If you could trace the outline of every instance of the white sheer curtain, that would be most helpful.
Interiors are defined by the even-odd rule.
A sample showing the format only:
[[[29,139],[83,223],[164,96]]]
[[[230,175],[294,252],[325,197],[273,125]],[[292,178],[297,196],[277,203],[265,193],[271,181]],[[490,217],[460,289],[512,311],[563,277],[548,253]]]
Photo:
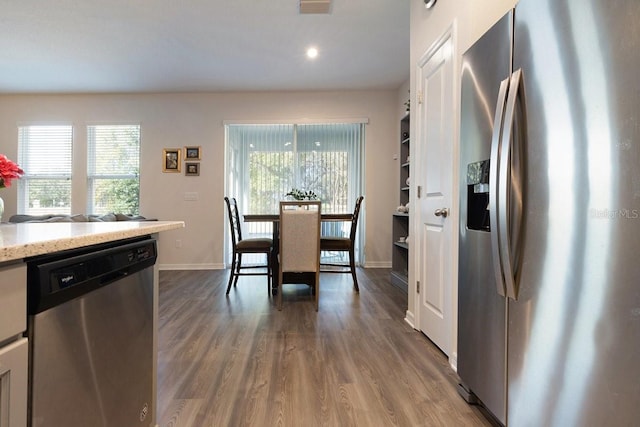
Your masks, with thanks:
[[[242,213],[278,213],[278,202],[293,188],[314,192],[322,200],[322,213],[341,213],[353,211],[356,198],[364,193],[364,123],[312,123],[308,124],[226,124],[226,163],[227,171],[226,194],[237,199]],[[249,237],[272,234],[271,224],[243,224],[243,232]],[[349,226],[341,223],[324,223],[323,234],[337,234],[348,235]],[[360,250],[362,245],[356,244],[356,261],[364,261]],[[360,229],[358,240],[362,241],[364,226]]]

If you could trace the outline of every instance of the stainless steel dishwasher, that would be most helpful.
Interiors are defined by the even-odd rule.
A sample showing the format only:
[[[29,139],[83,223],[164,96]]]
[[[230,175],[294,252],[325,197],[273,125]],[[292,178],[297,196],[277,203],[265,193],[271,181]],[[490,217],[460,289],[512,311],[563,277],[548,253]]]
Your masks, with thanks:
[[[29,362],[29,425],[34,427],[120,427],[149,426],[153,419],[154,394],[153,389],[153,269],[157,256],[156,240],[148,237],[30,258],[27,262]]]

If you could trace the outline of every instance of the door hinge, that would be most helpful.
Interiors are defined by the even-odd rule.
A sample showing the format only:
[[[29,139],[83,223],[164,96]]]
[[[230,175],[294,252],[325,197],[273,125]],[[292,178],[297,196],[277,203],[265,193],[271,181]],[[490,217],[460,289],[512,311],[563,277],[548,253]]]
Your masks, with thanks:
[[[420,89],[417,94],[418,102],[418,104],[422,104],[423,102],[423,93]]]
[[[420,293],[420,283],[418,280],[416,283],[416,292],[419,293]]]
[[[417,198],[420,198],[421,196],[421,186],[418,186],[417,189]]]

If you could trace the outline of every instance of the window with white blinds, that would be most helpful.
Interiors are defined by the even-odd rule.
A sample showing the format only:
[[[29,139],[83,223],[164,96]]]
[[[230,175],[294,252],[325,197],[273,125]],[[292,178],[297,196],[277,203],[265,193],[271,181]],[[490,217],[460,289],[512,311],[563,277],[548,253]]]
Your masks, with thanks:
[[[18,155],[18,163],[25,172],[22,178],[18,182],[18,213],[34,215],[57,213],[62,214],[71,214],[72,145],[73,139],[73,130],[71,125],[29,125],[19,126]]]
[[[95,214],[103,214],[111,212],[130,214],[139,214],[139,190],[140,146],[140,125],[92,125],[87,127],[88,167],[87,175],[88,179],[88,205],[87,212]]]

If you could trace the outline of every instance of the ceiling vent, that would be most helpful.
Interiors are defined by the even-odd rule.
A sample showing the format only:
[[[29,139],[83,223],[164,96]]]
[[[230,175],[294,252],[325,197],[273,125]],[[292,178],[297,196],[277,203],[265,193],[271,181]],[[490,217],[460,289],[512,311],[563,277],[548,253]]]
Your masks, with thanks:
[[[331,0],[300,0],[300,14],[326,14],[330,13]]]

